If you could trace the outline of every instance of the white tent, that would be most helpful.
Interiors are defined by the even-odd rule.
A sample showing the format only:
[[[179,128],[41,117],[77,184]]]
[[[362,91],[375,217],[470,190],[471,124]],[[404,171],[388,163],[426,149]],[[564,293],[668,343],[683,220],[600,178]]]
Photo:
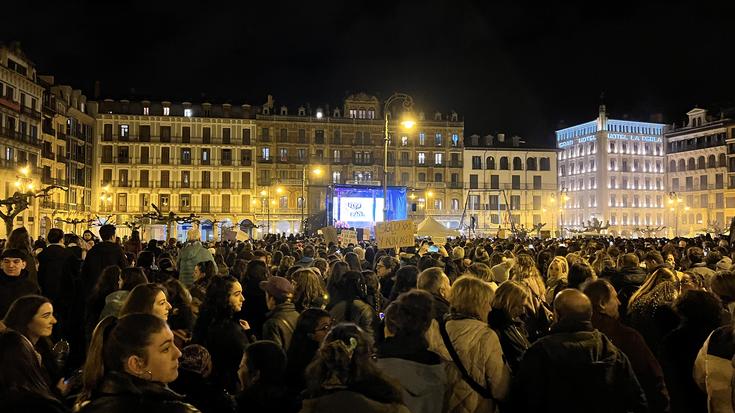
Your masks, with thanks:
[[[443,225],[428,215],[422,222],[418,224],[417,229],[417,235],[421,237],[459,237],[460,235],[459,231],[447,228]]]

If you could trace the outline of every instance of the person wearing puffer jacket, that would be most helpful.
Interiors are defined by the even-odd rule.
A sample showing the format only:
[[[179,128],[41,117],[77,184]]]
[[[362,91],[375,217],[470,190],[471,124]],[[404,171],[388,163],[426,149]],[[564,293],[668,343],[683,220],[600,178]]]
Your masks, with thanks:
[[[735,412],[733,405],[733,381],[735,369],[733,362],[735,355],[735,329],[733,325],[726,325],[714,330],[709,336],[698,353],[694,364],[693,375],[698,387],[707,394],[707,407],[709,413],[730,413]]]
[[[493,398],[485,398],[471,387],[464,379],[445,344],[441,334],[439,325],[435,320],[427,333],[430,350],[440,355],[449,365],[447,370],[448,386],[447,402],[444,411],[454,413],[491,412],[495,411],[498,401],[504,400],[510,388],[510,371],[505,362],[498,335],[488,326],[488,316],[494,296],[494,292],[490,284],[472,276],[461,276],[452,286],[450,301],[450,311],[444,321],[448,337],[462,364],[476,383],[490,392]]]
[[[378,346],[378,357],[377,364],[386,375],[395,379],[402,386],[403,400],[411,412],[438,413],[443,411],[447,390],[446,365],[439,355],[429,350],[425,334],[432,323],[433,296],[426,291],[412,290],[401,295],[385,310],[385,341]]]

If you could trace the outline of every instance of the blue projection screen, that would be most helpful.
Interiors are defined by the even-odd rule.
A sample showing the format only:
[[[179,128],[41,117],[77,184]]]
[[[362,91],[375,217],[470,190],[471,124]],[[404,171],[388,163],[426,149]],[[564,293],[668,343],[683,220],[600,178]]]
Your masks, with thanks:
[[[328,224],[340,227],[369,228],[374,226],[376,222],[399,220],[407,220],[407,187],[398,187],[392,186],[387,188],[387,216],[383,217],[384,200],[383,195],[383,188],[379,186],[347,185],[335,185],[330,187],[327,196],[327,204]]]

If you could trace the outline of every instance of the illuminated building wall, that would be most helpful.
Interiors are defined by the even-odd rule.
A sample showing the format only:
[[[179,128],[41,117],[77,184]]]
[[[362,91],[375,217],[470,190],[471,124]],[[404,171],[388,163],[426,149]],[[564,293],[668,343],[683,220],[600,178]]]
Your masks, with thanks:
[[[729,221],[735,213],[735,193],[728,189],[734,187],[732,178],[728,188],[728,139],[732,139],[735,122],[722,116],[716,118],[708,117],[706,109],[695,108],[687,113],[688,119],[686,125],[668,131],[666,135],[667,164],[668,168],[667,181],[667,206],[666,210],[668,230],[669,235],[692,236],[703,232],[708,228],[719,227],[725,229],[729,228]]]
[[[610,222],[609,234],[628,236],[633,235],[634,229],[639,227],[664,225],[665,191],[665,158],[663,138],[665,124],[608,119],[603,105],[596,120],[556,131],[557,147],[561,150],[558,154],[558,187],[561,199],[565,199],[560,219],[565,228],[579,228],[593,218]]]

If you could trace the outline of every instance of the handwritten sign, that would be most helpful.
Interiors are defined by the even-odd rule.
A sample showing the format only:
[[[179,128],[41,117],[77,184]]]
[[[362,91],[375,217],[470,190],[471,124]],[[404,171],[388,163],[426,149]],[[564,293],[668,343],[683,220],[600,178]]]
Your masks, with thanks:
[[[324,236],[325,241],[328,245],[330,242],[337,243],[338,241],[338,236],[336,228],[332,226],[326,226],[328,227],[323,227],[321,230]]]
[[[410,220],[402,220],[400,221],[392,221],[377,223],[375,227],[375,237],[380,249],[396,247],[415,246],[415,241],[414,237],[415,231],[415,223]]]
[[[439,246],[441,245],[445,245],[447,241],[446,237],[440,236],[432,236],[432,241],[433,241],[435,245]]]
[[[357,232],[358,231],[345,229],[341,231],[342,241],[342,245],[345,246],[350,244],[357,245],[358,241],[357,240]]]
[[[371,233],[369,228],[364,228],[363,231],[363,240],[365,241],[369,241],[370,239]]]

